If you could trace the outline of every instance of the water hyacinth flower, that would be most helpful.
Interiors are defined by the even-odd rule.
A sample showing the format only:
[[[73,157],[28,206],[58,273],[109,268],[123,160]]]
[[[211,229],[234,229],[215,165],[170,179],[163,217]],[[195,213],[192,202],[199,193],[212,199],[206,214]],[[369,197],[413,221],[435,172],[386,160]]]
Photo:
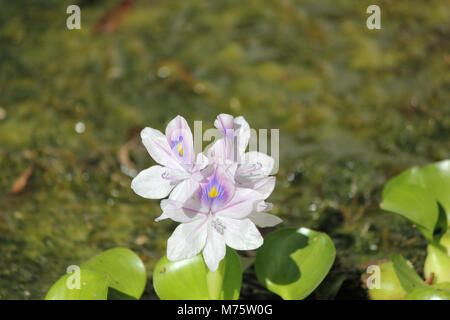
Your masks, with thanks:
[[[248,146],[250,138],[250,128],[246,120],[241,116],[235,118],[227,114],[219,114],[213,125],[222,133],[223,137],[217,141],[208,149],[206,153],[210,160],[216,163],[222,163],[226,166],[236,162],[238,165],[235,175],[236,182],[242,186],[252,187],[261,180],[269,176],[274,166],[274,159],[266,154],[260,152],[254,151],[245,152]]]
[[[172,261],[177,261],[193,257],[202,251],[205,262],[211,271],[215,271],[226,252],[226,245],[237,250],[253,250],[262,245],[263,239],[255,225],[252,215],[257,215],[256,223],[263,226],[271,226],[280,222],[279,218],[263,212],[266,208],[264,201],[271,193],[275,184],[275,179],[270,180],[267,184],[265,194],[250,188],[242,188],[236,185],[234,178],[235,171],[237,166],[225,168],[221,165],[216,165],[213,174],[203,182],[193,196],[184,202],[171,199],[161,200],[162,215],[156,221],[169,218],[180,223],[168,240],[167,247],[167,258]]]
[[[213,144],[211,148],[206,152],[208,157],[214,162],[226,165],[233,163],[239,163],[242,161],[242,157],[247,147],[250,136],[250,127],[243,117],[234,118],[233,116],[226,114],[219,114],[214,122],[214,126],[221,132],[222,137]]]
[[[225,114],[219,114],[213,125],[222,133],[222,137],[211,146],[206,153],[211,162],[221,163],[228,167],[233,164],[237,164],[234,177],[237,185],[241,187],[253,189],[268,197],[272,190],[271,185],[275,183],[275,177],[269,176],[273,169],[274,165],[274,160],[272,157],[260,152],[254,151],[245,152],[248,146],[250,138],[250,127],[246,120],[241,116],[235,118],[231,115]],[[265,212],[270,210],[274,206],[270,203],[259,204],[258,208],[251,216],[254,221],[260,221],[265,226],[272,226],[282,221],[273,215],[265,215]],[[266,224],[270,221],[271,225]]]
[[[171,120],[165,129],[165,135],[161,132],[152,128],[146,127],[141,132],[142,141],[150,155],[159,165],[155,165],[140,172],[132,181],[131,186],[135,193],[145,198],[152,199],[161,199],[166,197],[170,194],[171,199],[183,200],[191,196],[194,191],[198,188],[200,182],[204,178],[201,170],[207,166],[208,162],[207,157],[200,153],[196,156],[194,152],[192,133],[185,119],[179,115]]]
[[[243,117],[235,117],[221,113],[213,124],[222,134],[222,138],[218,139],[206,152],[206,156],[200,153],[196,156],[193,150],[193,139],[191,131],[185,119],[179,115],[167,124],[165,135],[159,131],[148,127],[141,131],[142,140],[151,157],[159,164],[142,171],[133,179],[131,186],[138,195],[151,199],[170,198],[161,201],[162,215],[155,220],[171,219],[181,223],[174,231],[167,244],[167,259],[174,261],[190,258],[202,252],[206,265],[214,272],[225,255],[227,245],[237,250],[253,250],[262,245],[263,239],[256,226],[263,227],[273,226],[281,222],[280,218],[267,213],[274,205],[265,201],[273,191],[275,184],[275,177],[269,175],[273,167],[274,159],[264,154],[252,151],[246,152],[250,137],[250,127]]]

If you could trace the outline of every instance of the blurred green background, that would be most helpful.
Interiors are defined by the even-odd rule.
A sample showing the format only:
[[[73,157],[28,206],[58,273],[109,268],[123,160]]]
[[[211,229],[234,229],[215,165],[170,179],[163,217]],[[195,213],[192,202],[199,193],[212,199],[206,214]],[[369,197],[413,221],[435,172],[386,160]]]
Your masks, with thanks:
[[[327,232],[336,244],[337,257],[331,273],[309,299],[366,299],[360,280],[364,264],[396,252],[403,253],[420,270],[424,262],[426,244],[419,232],[402,218],[379,209],[382,186],[389,178],[410,166],[450,158],[450,24],[448,3],[440,0],[416,1],[285,0],[281,1],[232,0],[196,1],[129,0],[121,1],[30,1],[3,1],[0,12],[0,299],[40,299],[70,264],[78,264],[103,250],[118,246],[131,248],[141,256],[148,270],[149,280],[143,299],[156,298],[151,283],[151,273],[156,262],[165,252],[166,241],[176,224],[169,222],[156,223],[152,220],[160,214],[159,201],[140,198],[130,188],[130,173],[149,167],[152,161],[136,135],[145,125],[163,130],[168,121],[178,114],[183,115],[193,128],[193,120],[203,120],[203,129],[211,127],[218,113],[242,114],[253,128],[280,128],[280,164],[276,188],[270,199],[275,204],[274,213],[284,218],[283,226],[303,226]],[[251,268],[245,272],[242,299],[275,298],[259,286]],[[67,30],[66,9],[71,3],[81,6],[81,30]],[[368,30],[366,9],[371,3],[381,6],[381,30]]]

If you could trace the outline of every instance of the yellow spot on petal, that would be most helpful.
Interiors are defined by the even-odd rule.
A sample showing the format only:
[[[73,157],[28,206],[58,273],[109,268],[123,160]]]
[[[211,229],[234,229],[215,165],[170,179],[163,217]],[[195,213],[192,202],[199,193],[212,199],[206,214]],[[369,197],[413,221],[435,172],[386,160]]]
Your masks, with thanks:
[[[215,198],[218,194],[217,190],[215,186],[213,186],[213,187],[208,194],[210,198]]]
[[[177,146],[177,149],[181,157],[182,155],[183,157],[183,149],[182,144],[180,141]]]

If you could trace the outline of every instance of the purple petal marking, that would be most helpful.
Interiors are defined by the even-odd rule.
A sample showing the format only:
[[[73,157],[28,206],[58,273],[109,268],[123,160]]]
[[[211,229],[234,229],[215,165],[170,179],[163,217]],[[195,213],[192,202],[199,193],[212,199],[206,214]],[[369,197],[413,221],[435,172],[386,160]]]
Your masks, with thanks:
[[[234,183],[231,179],[223,170],[223,169],[217,166],[212,177],[209,178],[207,182],[202,184],[197,195],[199,200],[203,206],[209,208],[210,211],[214,211],[227,203],[232,197],[234,193]]]
[[[234,121],[233,123],[234,118],[233,116],[226,114],[221,114],[217,116],[218,122],[220,122],[220,127],[222,128],[219,128],[219,123],[216,123],[216,127],[221,131],[223,135],[229,138],[232,138],[234,131]]]
[[[185,169],[189,171],[194,166],[195,162],[195,157],[194,153],[193,148],[192,134],[188,125],[184,118],[180,116],[176,116],[168,125],[166,129],[166,136],[169,144],[171,148],[171,152],[173,156]]]
[[[219,201],[225,199],[227,196],[227,192],[224,187],[220,182],[215,173],[213,177],[206,185],[203,186],[201,196],[202,201]]]

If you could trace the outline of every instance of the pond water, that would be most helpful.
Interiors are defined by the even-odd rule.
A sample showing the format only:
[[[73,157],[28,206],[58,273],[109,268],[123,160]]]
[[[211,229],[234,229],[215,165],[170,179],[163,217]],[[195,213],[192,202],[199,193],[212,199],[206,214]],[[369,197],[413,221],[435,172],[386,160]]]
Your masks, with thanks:
[[[412,165],[420,165],[450,157],[449,53],[450,43],[448,7],[439,0],[381,2],[382,30],[368,30],[366,9],[371,1],[321,0],[260,2],[256,1],[52,1],[9,2],[0,9],[0,299],[40,299],[70,264],[78,264],[103,250],[117,246],[128,247],[140,255],[148,270],[149,282],[143,299],[157,298],[151,286],[151,273],[156,262],[165,252],[166,240],[176,223],[152,221],[160,214],[159,201],[140,198],[130,188],[130,174],[150,166],[152,161],[137,137],[139,131],[147,125],[163,131],[168,121],[178,114],[183,115],[193,128],[193,120],[203,120],[203,129],[211,127],[218,113],[242,114],[253,128],[280,128],[280,167],[275,190],[270,199],[275,205],[273,212],[284,219],[282,226],[306,227],[327,232],[334,241],[337,251],[336,262],[324,282],[309,299],[367,299],[360,280],[365,264],[398,252],[409,258],[420,272],[425,256],[426,241],[407,221],[379,208],[382,187],[389,178]],[[253,272],[250,268],[245,275],[242,298],[274,298],[258,285]],[[66,7],[75,2],[81,7],[81,30],[66,29]],[[10,189],[24,172],[16,191]]]

